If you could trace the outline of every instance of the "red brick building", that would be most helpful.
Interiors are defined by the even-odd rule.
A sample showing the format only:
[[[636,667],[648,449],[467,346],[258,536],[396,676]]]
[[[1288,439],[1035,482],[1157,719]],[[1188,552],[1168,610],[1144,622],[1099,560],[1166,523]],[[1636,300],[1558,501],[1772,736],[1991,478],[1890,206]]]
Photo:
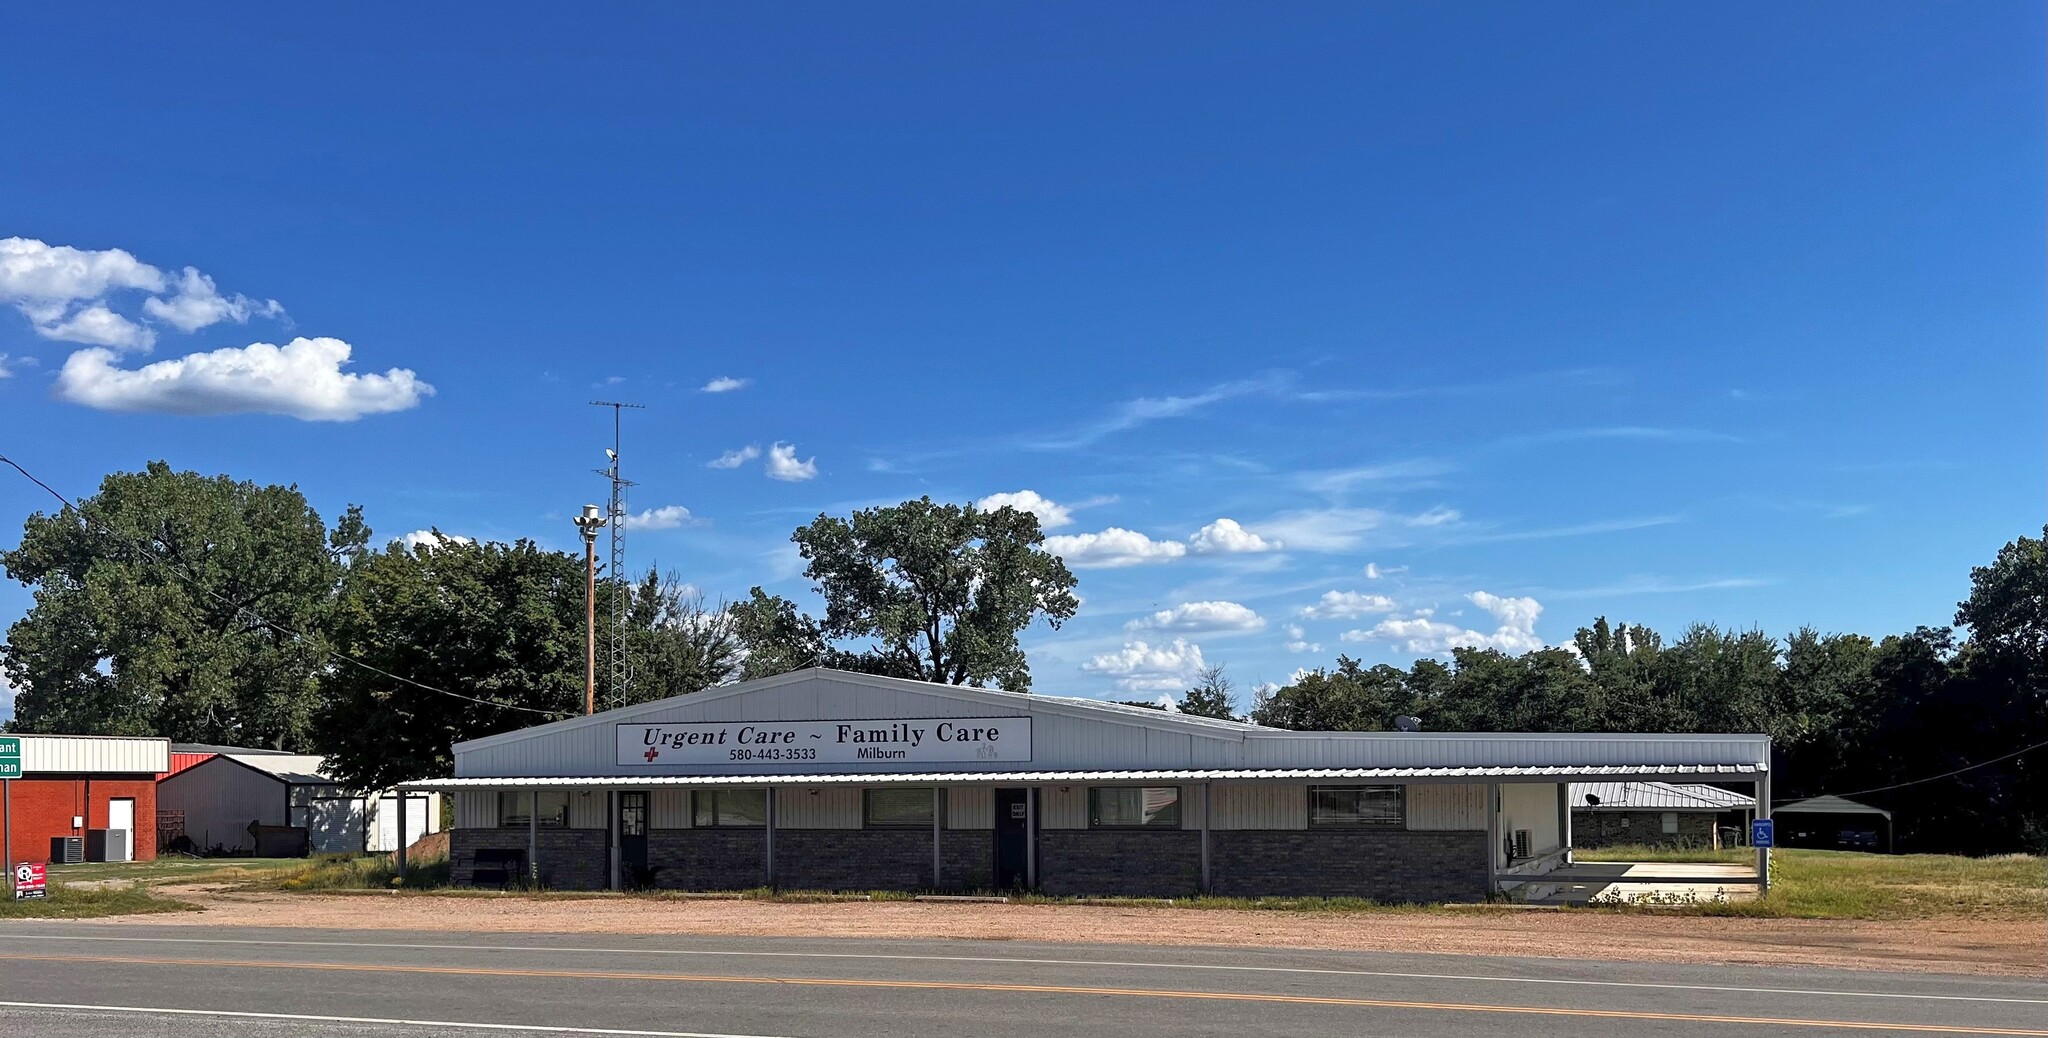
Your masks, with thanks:
[[[98,860],[152,860],[156,855],[156,775],[169,769],[169,742],[163,738],[47,735],[21,734],[23,777],[10,782],[5,821],[14,861],[53,861],[52,841],[61,837],[80,837]]]

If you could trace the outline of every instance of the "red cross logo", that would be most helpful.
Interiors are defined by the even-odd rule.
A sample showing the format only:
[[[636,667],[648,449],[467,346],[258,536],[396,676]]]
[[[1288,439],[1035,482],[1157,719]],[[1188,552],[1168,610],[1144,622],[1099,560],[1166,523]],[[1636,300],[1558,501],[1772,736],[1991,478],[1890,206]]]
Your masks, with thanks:
[[[659,755],[658,751],[651,747],[645,751],[643,755],[646,761],[650,763],[654,761]]]

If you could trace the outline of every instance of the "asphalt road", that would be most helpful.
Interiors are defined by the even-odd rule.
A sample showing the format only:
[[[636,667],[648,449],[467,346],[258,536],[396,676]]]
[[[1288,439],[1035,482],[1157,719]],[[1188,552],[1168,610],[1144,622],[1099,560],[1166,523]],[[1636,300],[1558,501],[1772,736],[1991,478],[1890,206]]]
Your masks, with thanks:
[[[711,938],[637,935],[548,935],[16,923],[0,926],[0,1036],[251,1036],[602,1035],[839,1038],[978,1036],[997,1038],[1344,1035],[1431,1038],[1442,1036],[1701,1036],[1923,1034],[2048,1035],[2048,984],[2040,980],[1519,958],[999,942]]]

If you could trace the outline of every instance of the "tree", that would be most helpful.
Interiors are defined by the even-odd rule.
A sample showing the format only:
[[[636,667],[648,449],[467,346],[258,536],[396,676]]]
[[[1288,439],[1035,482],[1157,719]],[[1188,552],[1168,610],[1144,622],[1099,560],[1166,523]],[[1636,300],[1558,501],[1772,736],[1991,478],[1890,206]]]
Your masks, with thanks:
[[[1340,655],[1336,669],[1312,671],[1286,686],[1258,694],[1250,719],[1264,726],[1300,730],[1353,731],[1390,731],[1395,717],[1411,713],[1415,703],[1402,670],[1383,664],[1366,669],[1359,660]]]
[[[1179,711],[1184,714],[1229,720],[1235,718],[1235,686],[1227,675],[1223,663],[1204,668],[1200,673],[1198,683],[1184,694],[1178,705]]]
[[[706,609],[701,594],[673,573],[661,578],[652,568],[630,591],[632,597],[628,611],[629,702],[638,703],[695,692],[734,680],[742,670],[741,643],[735,632],[735,614],[723,606]],[[610,582],[600,589],[600,596],[628,592]]]
[[[578,557],[541,549],[530,543],[465,543],[445,540],[409,548],[396,543],[355,560],[343,582],[331,630],[336,649],[372,668],[337,664],[322,682],[329,698],[316,721],[315,745],[328,759],[328,772],[353,789],[379,789],[398,781],[451,774],[453,743],[582,713],[585,667],[584,563]]]
[[[1017,636],[1041,617],[1055,629],[1078,610],[1074,578],[1059,557],[1046,552],[1036,516],[1008,506],[985,512],[972,505],[939,505],[927,497],[894,506],[858,511],[845,520],[823,515],[791,536],[808,564],[805,573],[827,606],[822,621],[810,621],[791,603],[755,588],[734,622],[749,652],[748,675],[757,676],[813,661],[871,672],[951,684],[994,685],[1013,691],[1028,691],[1031,675]],[[849,640],[852,647],[834,647],[832,642]]]
[[[15,729],[85,734],[155,734],[186,741],[303,749],[317,702],[317,678],[328,656],[321,635],[345,561],[360,554],[370,535],[358,508],[349,507],[331,531],[297,489],[175,471],[154,461],[143,472],[110,474],[95,495],[55,515],[31,514],[18,547],[0,557],[9,576],[34,587],[35,604],[10,630],[0,660],[18,693]]]

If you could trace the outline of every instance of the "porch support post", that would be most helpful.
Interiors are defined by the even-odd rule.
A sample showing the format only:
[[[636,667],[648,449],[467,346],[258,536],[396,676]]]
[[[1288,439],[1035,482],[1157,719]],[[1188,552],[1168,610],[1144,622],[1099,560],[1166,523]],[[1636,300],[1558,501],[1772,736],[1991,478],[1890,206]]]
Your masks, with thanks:
[[[1558,828],[1562,861],[1568,865],[1573,863],[1573,844],[1571,814],[1571,782],[1567,780],[1560,783],[1558,789]]]
[[[1499,783],[1487,783],[1486,790],[1487,835],[1487,884],[1489,897],[1499,890],[1499,868],[1497,862],[1500,850],[1499,827]]]
[[[942,787],[935,784],[932,793],[932,868],[933,872],[932,889],[936,891],[942,889],[942,859],[941,850],[943,819]]]
[[[406,793],[402,789],[394,791],[395,795],[393,799],[398,812],[396,831],[397,841],[395,852],[395,865],[397,878],[402,884],[406,877],[408,868],[406,838]]]
[[[1026,885],[1029,890],[1036,891],[1039,885],[1037,863],[1037,827],[1038,787],[1027,786],[1026,793]]]
[[[1760,820],[1768,820],[1771,816],[1771,787],[1769,770],[1761,772],[1755,785],[1756,801],[1756,817]],[[1771,871],[1771,848],[1755,847],[1756,869],[1758,877],[1758,897],[1767,897],[1770,889]]]
[[[1202,802],[1200,826],[1200,844],[1201,890],[1206,895],[1213,893],[1210,836],[1212,821],[1212,785],[1205,781],[1201,786]]]
[[[606,799],[608,847],[608,889],[615,890],[622,889],[622,865],[620,851],[620,831],[618,823],[618,808],[617,799],[619,795],[616,790],[606,790]]]
[[[528,850],[529,882],[532,887],[538,887],[539,879],[538,844],[538,787],[529,790],[529,845]]]

